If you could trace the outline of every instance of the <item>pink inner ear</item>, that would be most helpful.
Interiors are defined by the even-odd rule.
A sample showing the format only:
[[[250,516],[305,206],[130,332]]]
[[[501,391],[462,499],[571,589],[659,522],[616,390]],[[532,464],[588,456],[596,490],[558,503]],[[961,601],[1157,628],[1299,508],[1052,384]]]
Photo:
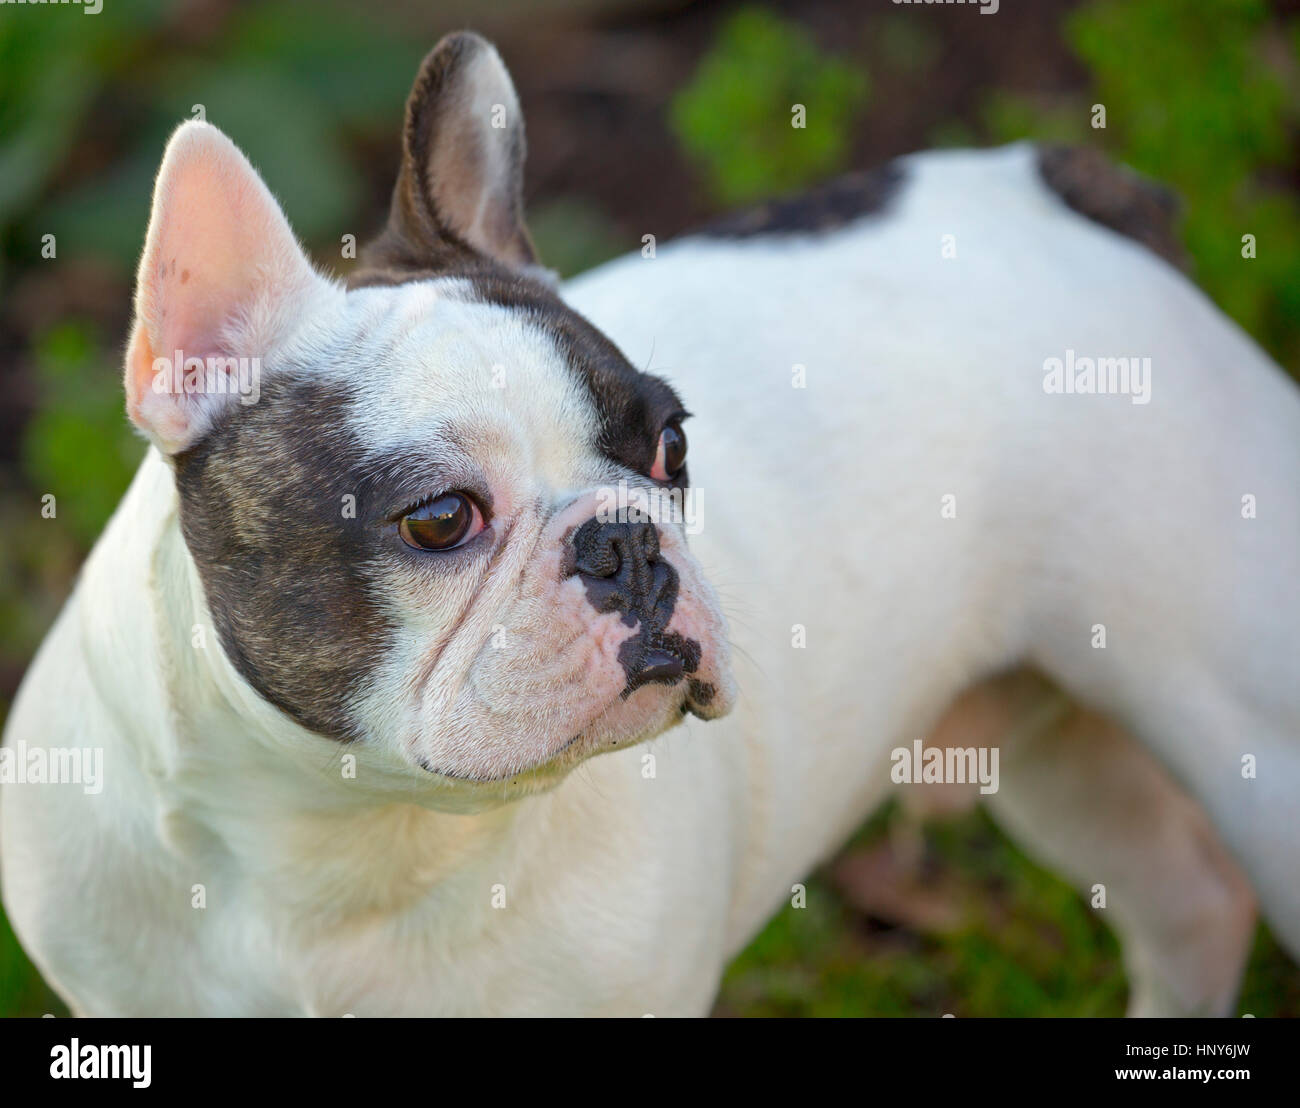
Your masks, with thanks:
[[[237,151],[220,149],[223,144],[209,142],[187,151],[171,176],[160,187],[159,231],[155,248],[150,251],[144,296],[158,307],[156,336],[168,354],[175,346],[199,356],[218,352],[222,327],[258,294],[259,272],[273,266],[277,241],[297,252],[278,209]]]
[[[193,432],[213,399],[200,396],[172,397],[154,391],[154,360],[213,356],[262,358],[290,323],[293,305],[314,277],[277,203],[241,152],[220,131],[206,124],[187,123],[176,132],[167,149],[157,183],[149,230],[138,276],[135,327],[128,356],[126,383],[129,412],[134,420],[168,446]]]

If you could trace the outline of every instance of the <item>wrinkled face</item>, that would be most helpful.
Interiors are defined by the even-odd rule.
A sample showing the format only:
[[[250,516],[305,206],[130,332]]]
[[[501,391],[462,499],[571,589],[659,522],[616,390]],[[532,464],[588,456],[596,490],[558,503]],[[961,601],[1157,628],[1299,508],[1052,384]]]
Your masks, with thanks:
[[[554,769],[653,736],[691,712],[708,719],[727,710],[732,700],[725,631],[712,591],[688,550],[680,517],[652,522],[611,511],[611,489],[684,488],[682,403],[665,382],[634,370],[608,341],[541,286],[515,285],[505,305],[472,281],[455,277],[340,293],[341,306],[265,370],[260,399],[176,460],[182,523],[223,645],[236,667],[257,690],[304,725],[328,735],[390,745],[428,773],[480,782],[510,779],[540,767]]]
[[[602,334],[566,307],[539,273],[519,205],[524,141],[519,105],[505,68],[489,43],[464,32],[446,37],[425,59],[407,104],[402,161],[387,225],[342,287],[312,270],[272,195],[234,144],[209,124],[187,122],[172,136],[160,169],[139,276],[125,375],[128,413],[175,469],[181,526],[225,653],[247,683],[298,723],[324,735],[399,754],[418,779],[527,787],[553,781],[582,758],[654,736],[689,712],[707,719],[725,712],[734,698],[724,628],[712,593],[686,547],[680,511],[645,521],[635,510],[637,491],[685,489],[683,405],[666,382],[636,371]],[[247,394],[220,387],[257,363],[257,387]]]

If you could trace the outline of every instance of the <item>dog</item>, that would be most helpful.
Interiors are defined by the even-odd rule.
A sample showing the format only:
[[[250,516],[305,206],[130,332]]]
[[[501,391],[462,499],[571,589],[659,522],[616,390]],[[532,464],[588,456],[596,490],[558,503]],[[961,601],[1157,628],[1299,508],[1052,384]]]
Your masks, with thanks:
[[[559,287],[537,257],[520,211],[525,138],[517,94],[492,45],[467,32],[444,38],[424,61],[406,107],[402,158],[388,222],[343,283],[314,271],[256,170],[215,126],[188,121],[171,136],[157,180],[125,360],[126,411],[152,446],[20,688],[7,728],[0,828],[5,910],[37,967],[77,1015],[697,1015],[709,1012],[725,965],[876,806],[938,780],[971,794],[1031,854],[1074,883],[1122,940],[1134,1015],[1229,1013],[1260,909],[1292,955],[1299,955],[1300,611],[1300,395],[1287,377],[1176,268],[1166,205],[1155,187],[1088,154],[1029,146],[913,155],[613,262]],[[54,772],[62,751],[103,753],[98,788]]]

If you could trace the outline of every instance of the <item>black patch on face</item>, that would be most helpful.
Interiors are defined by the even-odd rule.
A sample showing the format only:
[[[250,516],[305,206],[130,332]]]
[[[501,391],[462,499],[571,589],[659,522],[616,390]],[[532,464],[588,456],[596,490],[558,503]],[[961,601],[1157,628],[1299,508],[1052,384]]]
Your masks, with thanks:
[[[572,310],[545,284],[478,254],[447,260],[448,268],[406,268],[361,272],[349,279],[349,288],[390,287],[413,281],[455,277],[468,282],[477,300],[513,310],[551,337],[571,370],[589,393],[599,420],[598,450],[613,462],[646,476],[652,467],[660,433],[669,420],[688,414],[676,393],[664,379],[634,369],[612,341],[578,313]],[[686,466],[668,484],[683,489],[689,484]]]
[[[896,194],[906,175],[898,163],[892,162],[871,170],[852,173],[794,196],[775,199],[738,213],[724,216],[691,233],[709,236],[736,238],[767,234],[824,232],[836,229],[865,216],[882,213]]]
[[[1089,148],[1062,146],[1043,146],[1038,151],[1038,171],[1043,182],[1073,210],[1088,219],[1137,241],[1184,272],[1189,268],[1187,256],[1177,236],[1175,226],[1179,205],[1176,195],[1166,187],[1122,166],[1115,165],[1100,152]]]
[[[196,446],[174,459],[182,532],[196,564],[220,641],[235,668],[260,694],[310,730],[345,741],[359,737],[348,712],[352,696],[384,652],[392,628],[375,600],[379,592],[366,567],[374,563],[382,537],[374,520],[382,501],[372,494],[363,448],[346,426],[350,393],[285,371],[265,380],[257,403],[234,410]],[[344,518],[344,495],[356,496],[356,518]]]
[[[684,667],[687,673],[693,673],[698,670],[702,654],[700,644],[695,640],[672,631],[663,633],[662,640],[667,649],[681,657],[684,663]],[[699,682],[692,682],[693,687]]]
[[[621,644],[617,657],[627,677],[623,697],[647,683],[674,684],[685,674],[698,670],[702,651],[698,642],[666,630],[674,611],[680,582],[675,568],[660,555],[657,529],[653,523],[603,522],[593,517],[577,529],[573,536],[568,574],[578,576],[594,609],[600,613],[618,611],[625,626],[640,624],[639,633]]]
[[[557,309],[535,311],[534,318],[554,340],[570,369],[585,385],[597,412],[600,427],[598,449],[611,460],[639,474],[648,475],[653,464],[660,434],[670,419],[686,416],[685,408],[673,388],[662,378],[636,370],[604,334],[581,316],[557,301]],[[479,285],[478,292],[491,302],[511,306],[527,306],[501,298],[499,292]],[[685,466],[670,482],[672,487],[684,487],[689,483]]]
[[[716,690],[713,684],[700,681],[692,678],[689,683],[690,695],[688,704],[702,708],[708,707],[716,694]]]

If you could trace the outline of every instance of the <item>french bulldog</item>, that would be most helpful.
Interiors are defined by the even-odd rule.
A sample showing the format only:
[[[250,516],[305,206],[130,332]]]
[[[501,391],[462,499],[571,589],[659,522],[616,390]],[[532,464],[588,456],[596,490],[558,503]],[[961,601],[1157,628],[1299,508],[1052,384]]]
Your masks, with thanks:
[[[152,445],[25,679],[7,724],[0,829],[5,907],[27,952],[74,1013],[86,1015],[694,1015],[709,1013],[724,967],[776,911],[799,911],[801,881],[879,804],[941,781],[983,803],[1028,852],[1073,882],[1122,940],[1134,1014],[1229,1013],[1260,908],[1292,955],[1300,955],[1300,594],[1300,393],[1274,363],[1161,254],[1160,204],[1125,171],[1030,146],[915,155],[613,262],[559,288],[537,258],[520,210],[525,137],[517,94],[494,48],[468,32],[444,38],[423,63],[406,108],[402,160],[387,224],[343,282],[314,270],[254,167],[214,125],[187,121],[169,140],[157,181],[125,359],[126,412]],[[98,788],[54,770],[83,749],[103,757]]]

